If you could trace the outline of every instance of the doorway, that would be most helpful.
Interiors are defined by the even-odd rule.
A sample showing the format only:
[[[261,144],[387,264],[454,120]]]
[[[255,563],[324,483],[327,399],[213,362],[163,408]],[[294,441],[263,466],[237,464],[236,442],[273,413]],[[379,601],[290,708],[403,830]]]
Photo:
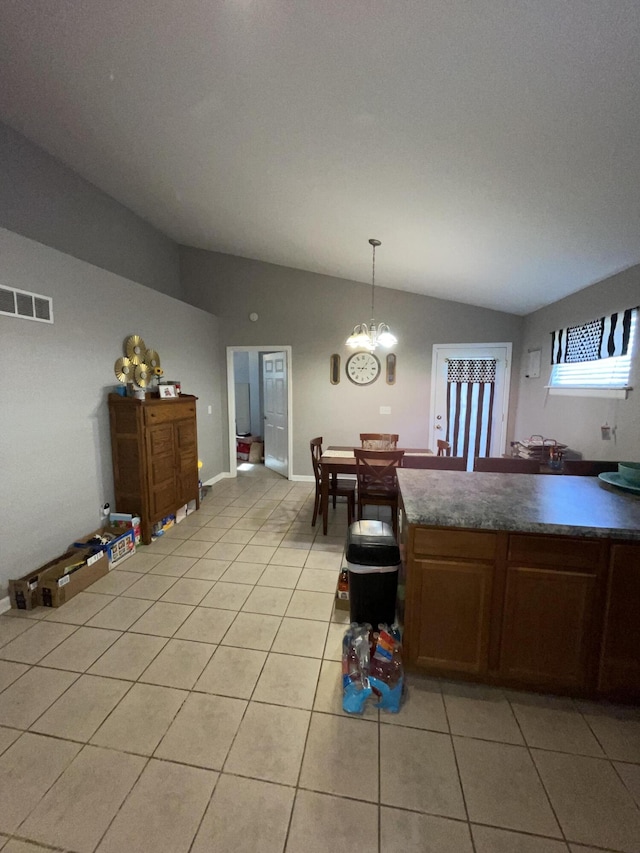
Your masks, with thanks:
[[[438,439],[445,439],[451,446],[451,455],[465,457],[468,470],[472,470],[474,456],[500,456],[505,452],[512,343],[492,343],[487,344],[450,344],[433,346],[430,439],[432,447],[436,448]]]
[[[227,346],[227,381],[229,448],[229,468],[231,476],[237,476],[236,435],[238,415],[242,423],[242,427],[246,426],[248,410],[250,414],[251,433],[256,433],[257,429],[264,442],[265,466],[286,478],[290,478],[290,462],[292,454],[292,393],[290,376],[292,355],[290,346],[268,346]],[[260,365],[252,375],[251,390],[246,388],[246,376],[238,374],[236,363],[239,353],[249,354],[251,362]],[[266,383],[264,367],[265,361],[271,368],[268,373],[270,381]],[[277,375],[277,383],[270,383]],[[260,405],[256,403],[260,396]]]

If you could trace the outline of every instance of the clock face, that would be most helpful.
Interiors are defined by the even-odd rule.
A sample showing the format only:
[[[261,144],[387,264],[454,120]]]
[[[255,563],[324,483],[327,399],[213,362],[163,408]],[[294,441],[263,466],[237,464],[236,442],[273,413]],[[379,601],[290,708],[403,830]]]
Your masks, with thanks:
[[[357,385],[367,385],[372,383],[377,379],[381,369],[380,362],[374,354],[367,352],[359,352],[351,355],[346,362],[346,373],[348,378]]]

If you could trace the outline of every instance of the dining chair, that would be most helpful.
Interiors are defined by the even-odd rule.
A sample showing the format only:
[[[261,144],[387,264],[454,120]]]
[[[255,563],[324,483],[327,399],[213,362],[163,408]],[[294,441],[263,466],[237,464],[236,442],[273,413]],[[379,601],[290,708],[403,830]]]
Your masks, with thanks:
[[[434,455],[418,456],[405,453],[402,463],[402,468],[427,469],[466,471],[466,459],[463,457],[441,456]]]
[[[347,503],[348,525],[353,522],[355,514],[355,501],[356,481],[354,480],[335,476],[331,478],[329,485],[329,495],[333,500],[333,505],[335,509],[337,497],[346,497]],[[317,518],[321,505],[321,476],[322,436],[310,440],[310,446],[315,483],[315,499],[311,526],[315,526]]]
[[[369,450],[355,448],[354,452],[356,463],[358,519],[363,519],[363,507],[368,505],[389,506],[391,510],[393,531],[397,540],[398,534],[398,493],[397,470],[401,463],[404,455],[404,450]]]
[[[449,456],[451,452],[451,447],[449,442],[445,440],[439,439],[437,441],[437,456],[441,457],[444,456]]]
[[[369,450],[387,450],[396,449],[399,438],[399,434],[369,433],[360,433],[361,448]]]
[[[563,460],[562,466],[564,474],[575,476],[598,476],[600,473],[613,472],[618,472],[618,461],[590,460],[583,460]]]
[[[530,459],[510,457],[475,457],[473,470],[481,472],[515,473],[530,474],[536,474],[540,473],[540,461],[535,459]]]

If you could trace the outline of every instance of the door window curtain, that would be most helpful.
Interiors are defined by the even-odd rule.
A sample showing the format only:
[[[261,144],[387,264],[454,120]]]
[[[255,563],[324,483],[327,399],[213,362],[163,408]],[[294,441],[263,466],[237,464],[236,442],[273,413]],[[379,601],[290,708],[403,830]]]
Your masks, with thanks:
[[[446,439],[450,443],[452,456],[462,456],[468,460],[476,456],[490,456],[492,416],[496,375],[496,359],[447,359],[447,430]]]
[[[633,313],[638,311],[637,307],[621,312],[617,312],[588,322],[582,325],[552,331],[551,364],[575,363],[598,360],[627,354]]]

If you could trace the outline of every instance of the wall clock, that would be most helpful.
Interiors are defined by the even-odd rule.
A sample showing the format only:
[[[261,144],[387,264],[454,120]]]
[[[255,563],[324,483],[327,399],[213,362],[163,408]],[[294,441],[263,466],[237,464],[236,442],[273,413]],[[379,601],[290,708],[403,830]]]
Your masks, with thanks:
[[[380,373],[381,367],[379,360],[375,355],[369,352],[358,352],[349,356],[346,363],[346,374],[350,381],[358,385],[367,385],[373,383],[378,377]]]

